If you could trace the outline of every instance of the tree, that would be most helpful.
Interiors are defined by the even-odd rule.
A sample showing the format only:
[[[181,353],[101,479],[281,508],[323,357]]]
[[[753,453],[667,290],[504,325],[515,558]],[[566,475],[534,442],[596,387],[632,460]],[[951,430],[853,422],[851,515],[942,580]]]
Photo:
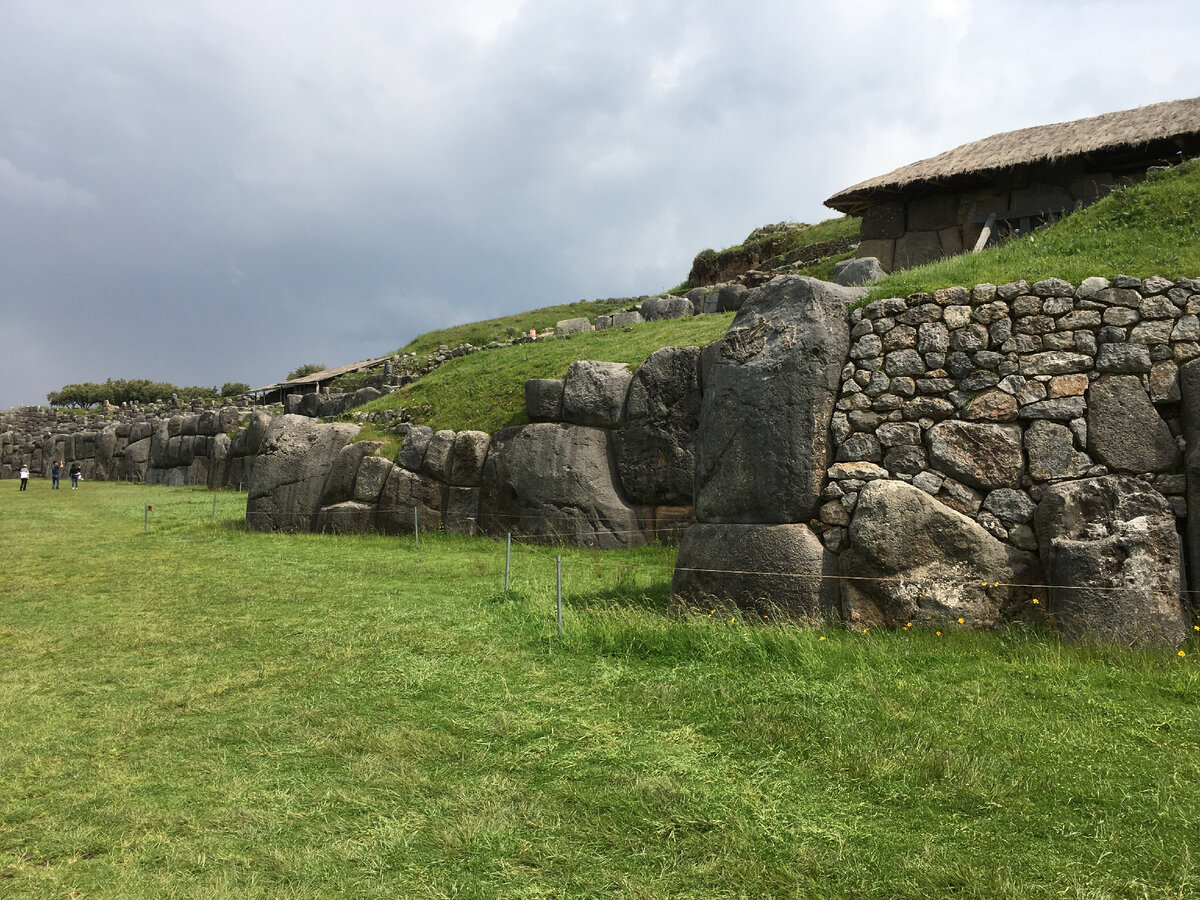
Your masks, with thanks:
[[[225,382],[221,388],[220,395],[223,398],[232,398],[250,392],[250,385],[243,382]]]
[[[309,363],[302,365],[288,374],[287,379],[289,381],[308,375],[323,371],[327,368],[324,364]]]

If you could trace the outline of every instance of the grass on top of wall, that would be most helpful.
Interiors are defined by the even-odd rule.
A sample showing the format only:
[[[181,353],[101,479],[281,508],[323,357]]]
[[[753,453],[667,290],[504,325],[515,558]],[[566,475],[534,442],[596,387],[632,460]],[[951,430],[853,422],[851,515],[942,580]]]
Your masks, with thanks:
[[[582,359],[623,362],[634,368],[653,352],[667,346],[703,346],[723,336],[734,315],[726,313],[647,323],[502,347],[453,359],[412,384],[354,411],[363,412],[406,407],[417,411],[413,421],[439,429],[496,431],[504,427],[529,422],[525,410],[524,381],[533,378],[563,378],[571,362]]]
[[[624,310],[636,304],[627,298],[604,299],[549,306],[501,317],[434,330],[420,335],[398,350],[396,354],[411,353],[426,355],[435,352],[440,344],[451,348],[467,343],[480,348],[493,341],[506,342],[535,328],[540,333],[548,329],[553,329],[558,321],[585,316],[593,320],[599,315],[605,315]]]
[[[754,623],[720,609],[676,617],[666,611],[674,552],[666,547],[607,553],[515,544],[510,593],[503,594],[504,543],[449,535],[397,538],[246,533],[241,527],[245,494],[211,494],[198,489],[95,483],[56,492],[39,479],[25,493],[0,480],[0,539],[5,549],[4,603],[0,605],[0,896],[24,898],[449,898],[539,897],[736,898],[1180,898],[1200,893],[1200,672],[1194,640],[1186,654],[1061,646],[1053,637],[1026,630],[857,632]],[[555,555],[563,556],[565,635],[555,637]]]
[[[872,286],[867,301],[957,285],[970,286],[981,283],[1000,284],[1024,279],[1031,282],[1055,276],[1076,284],[1091,276],[1111,277],[1118,274],[1134,276],[1200,277],[1200,160],[1192,160],[1167,170],[1152,173],[1140,184],[1120,189],[1087,208],[1063,218],[1056,224],[976,254],[964,254],[896,273]]]

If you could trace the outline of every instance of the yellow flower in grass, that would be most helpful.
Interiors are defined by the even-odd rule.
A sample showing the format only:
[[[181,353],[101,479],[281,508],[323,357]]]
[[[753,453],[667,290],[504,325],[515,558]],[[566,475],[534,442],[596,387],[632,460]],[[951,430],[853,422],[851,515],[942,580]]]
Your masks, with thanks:
[[[824,636],[820,636],[819,639],[819,641],[826,641],[826,637]]]
[[[1186,652],[1182,650],[1178,650],[1178,656],[1181,658],[1186,657]]]
[[[941,636],[942,632],[940,630],[935,632],[936,636]]]
[[[960,624],[964,624],[965,623],[965,619],[961,617],[958,620],[959,625]]]
[[[1031,602],[1034,606],[1039,604],[1039,602],[1038,598],[1032,598]]]

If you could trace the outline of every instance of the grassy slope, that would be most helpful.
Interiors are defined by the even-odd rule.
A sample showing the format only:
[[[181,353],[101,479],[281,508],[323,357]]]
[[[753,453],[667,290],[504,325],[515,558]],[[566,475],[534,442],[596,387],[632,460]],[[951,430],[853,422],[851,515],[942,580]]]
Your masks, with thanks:
[[[4,605],[0,606],[0,892],[6,897],[468,898],[533,897],[1178,898],[1200,892],[1200,673],[1194,641],[1187,656],[1071,648],[1030,633],[858,633],[756,627],[721,616],[663,616],[673,557],[668,548],[606,554],[516,546],[513,593],[502,595],[504,546],[482,539],[427,535],[417,552],[409,539],[246,534],[237,529],[245,495],[220,494],[216,525],[209,524],[212,496],[201,491],[98,483],[54,494],[38,480],[28,492],[0,491],[0,540],[6,548]],[[566,637],[553,637],[554,553],[565,558]],[[146,503],[154,505],[149,534],[142,533]]]
[[[415,419],[434,428],[473,429],[494,432],[500,428],[528,421],[524,401],[524,380],[531,378],[561,378],[572,361],[586,359],[625,362],[635,367],[651,353],[665,346],[702,346],[722,337],[732,319],[732,313],[651,323],[517,345],[478,353],[452,360],[421,380],[362,408],[366,411],[401,407],[418,408],[428,405],[430,412]]]
[[[507,316],[430,331],[419,336],[395,352],[428,355],[442,345],[453,347],[466,343],[482,347],[492,341],[506,341],[531,329],[541,332],[553,328],[558,321],[585,316],[593,320],[598,316],[620,311],[632,305],[627,299],[615,298],[549,306]]]
[[[1120,273],[1140,277],[1156,274],[1174,278],[1200,276],[1200,160],[1193,160],[1166,172],[1153,174],[1142,184],[1117,191],[1087,209],[1067,217],[1054,226],[977,254],[966,254],[898,273],[874,286],[868,299],[898,296],[954,285],[999,284],[1024,279],[1030,281],[1053,276],[1077,282],[1094,275],[1109,277]]]

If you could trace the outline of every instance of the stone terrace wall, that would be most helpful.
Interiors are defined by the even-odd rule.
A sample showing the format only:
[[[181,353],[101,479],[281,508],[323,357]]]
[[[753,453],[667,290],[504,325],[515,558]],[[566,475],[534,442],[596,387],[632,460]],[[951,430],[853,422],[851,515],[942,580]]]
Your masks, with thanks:
[[[271,415],[265,411],[233,406],[216,407],[199,404],[187,409],[167,407],[149,410],[111,408],[102,413],[81,415],[34,407],[21,409],[0,416],[0,478],[14,477],[21,464],[30,466],[33,476],[49,478],[52,461],[80,462],[85,480],[122,480],[174,485],[193,484],[216,488],[249,485],[256,456]]]
[[[863,486],[874,479],[904,480],[975,520],[997,538],[1023,551],[1039,548],[1032,515],[1048,484],[1118,472],[1137,477],[1163,495],[1177,519],[1187,516],[1180,413],[1179,366],[1200,356],[1200,280],[1120,277],[1087,279],[1077,287],[1059,279],[947,289],[903,298],[881,299],[851,313],[851,348],[831,426],[837,449],[815,528],[830,551],[838,552],[846,545],[848,524]]]

